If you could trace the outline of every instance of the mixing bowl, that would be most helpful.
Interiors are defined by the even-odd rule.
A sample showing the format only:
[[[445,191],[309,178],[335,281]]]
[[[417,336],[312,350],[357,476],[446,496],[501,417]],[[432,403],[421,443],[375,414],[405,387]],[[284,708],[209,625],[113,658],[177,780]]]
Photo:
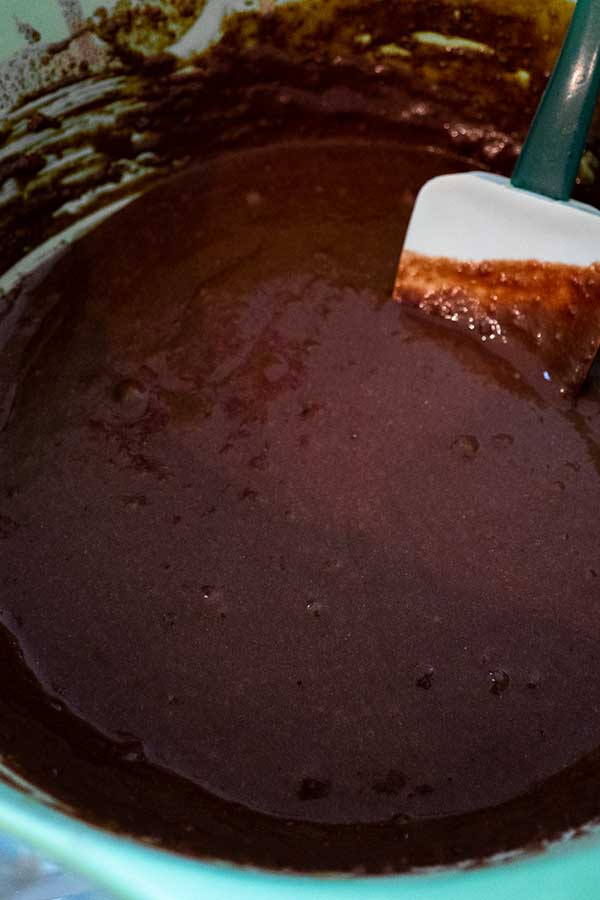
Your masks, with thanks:
[[[0,827],[128,900],[219,898],[242,900],[253,898],[350,898],[432,900],[480,900],[483,896],[497,900],[528,900],[537,896],[550,900],[590,900],[600,894],[600,833],[592,824],[582,832],[569,834],[542,849],[455,867],[376,877],[318,877],[262,871],[251,868],[187,858],[82,822],[4,764],[0,789]],[[38,141],[35,129],[25,130],[19,125],[21,95],[52,91],[51,113],[59,117],[114,88],[112,72],[101,41],[85,28],[86,17],[95,11],[97,0],[3,0],[0,18],[0,110],[13,129],[0,152],[0,156],[13,153],[16,140],[24,153]],[[75,154],[54,154],[48,145],[45,172],[51,186],[56,172],[69,172],[70,193],[60,198],[60,207],[50,208],[40,202],[39,182],[18,201],[37,209],[43,226],[24,236],[17,229],[4,247],[2,289],[8,293],[24,275],[52,256],[65,241],[72,241],[128,202],[161,174],[147,137],[141,135],[136,160],[128,162],[118,181],[98,178],[88,187],[97,162],[93,148],[83,147]],[[192,52],[200,52],[219,39],[223,18],[236,10],[254,9],[254,3],[209,0],[189,4],[163,3],[166,12],[155,40],[148,28],[132,35],[128,50],[135,53],[147,46],[161,52],[167,47],[183,59]],[[540,44],[536,51],[552,59],[564,22],[547,21],[544,2],[492,3],[500,18],[505,7],[533,10],[540,17]],[[431,32],[422,37],[450,55],[460,44],[455,35],[439,34],[432,11]],[[0,195],[3,204],[15,203],[16,183],[7,177]],[[517,69],[513,78],[527,90],[529,72]],[[387,44],[387,59],[404,56],[396,44]],[[368,45],[368,33],[352,36],[356,47]],[[129,6],[114,0],[106,5],[124,10]],[[260,2],[255,8],[268,11],[271,5]],[[339,59],[332,52],[332,66]],[[151,64],[160,67],[159,56]],[[66,87],[56,87],[66,78]]]

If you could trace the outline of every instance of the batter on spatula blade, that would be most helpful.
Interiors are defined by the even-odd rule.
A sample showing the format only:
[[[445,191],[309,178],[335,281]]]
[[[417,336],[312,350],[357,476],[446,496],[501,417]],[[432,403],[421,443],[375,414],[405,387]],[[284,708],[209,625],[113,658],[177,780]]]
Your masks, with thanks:
[[[471,332],[497,354],[514,362],[517,356],[521,370],[526,369],[533,379],[542,377],[546,382],[556,382],[561,392],[579,390],[597,353],[600,340],[600,264],[582,267],[535,261],[496,260],[479,262],[464,262],[442,257],[431,257],[405,250],[402,256],[395,287],[395,298]]]

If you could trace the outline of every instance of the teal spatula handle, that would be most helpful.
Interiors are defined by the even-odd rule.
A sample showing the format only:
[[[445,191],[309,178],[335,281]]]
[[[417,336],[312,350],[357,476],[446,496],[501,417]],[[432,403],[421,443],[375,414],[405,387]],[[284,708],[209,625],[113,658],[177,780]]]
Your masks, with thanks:
[[[600,0],[577,0],[571,23],[560,54],[530,128],[512,177],[512,185],[558,200],[568,200],[573,189],[600,85]]]

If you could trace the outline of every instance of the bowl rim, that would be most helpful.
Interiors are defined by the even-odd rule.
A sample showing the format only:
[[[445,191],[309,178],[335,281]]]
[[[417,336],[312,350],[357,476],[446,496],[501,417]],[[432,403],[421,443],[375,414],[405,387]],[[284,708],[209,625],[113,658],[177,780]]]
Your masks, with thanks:
[[[196,900],[200,897],[223,900],[301,900],[308,893],[311,900],[428,900],[481,900],[485,897],[495,900],[531,900],[535,896],[550,900],[593,900],[600,886],[600,825],[593,825],[576,834],[572,832],[541,850],[500,856],[478,866],[462,866],[379,876],[310,875],[268,871],[222,862],[204,861],[181,855],[89,824],[7,783],[0,783],[0,827],[12,837],[26,842],[39,852],[77,872],[122,900]]]

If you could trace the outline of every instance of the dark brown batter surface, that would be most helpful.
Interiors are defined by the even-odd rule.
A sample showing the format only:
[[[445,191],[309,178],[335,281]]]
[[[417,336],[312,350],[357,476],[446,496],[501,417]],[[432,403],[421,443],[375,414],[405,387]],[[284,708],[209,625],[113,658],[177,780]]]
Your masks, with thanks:
[[[18,661],[12,640],[3,637],[0,749],[30,778],[88,816],[189,851],[297,868],[380,868],[463,859],[528,844],[589,820],[600,808],[600,672],[599,413],[592,388],[575,406],[550,403],[475,343],[413,317],[390,299],[398,253],[415,192],[425,180],[460,164],[419,147],[346,141],[277,146],[228,156],[155,189],[70,249],[20,302],[25,310],[4,359],[15,359],[22,350],[24,378],[0,443],[0,583],[2,617],[46,695]]]

